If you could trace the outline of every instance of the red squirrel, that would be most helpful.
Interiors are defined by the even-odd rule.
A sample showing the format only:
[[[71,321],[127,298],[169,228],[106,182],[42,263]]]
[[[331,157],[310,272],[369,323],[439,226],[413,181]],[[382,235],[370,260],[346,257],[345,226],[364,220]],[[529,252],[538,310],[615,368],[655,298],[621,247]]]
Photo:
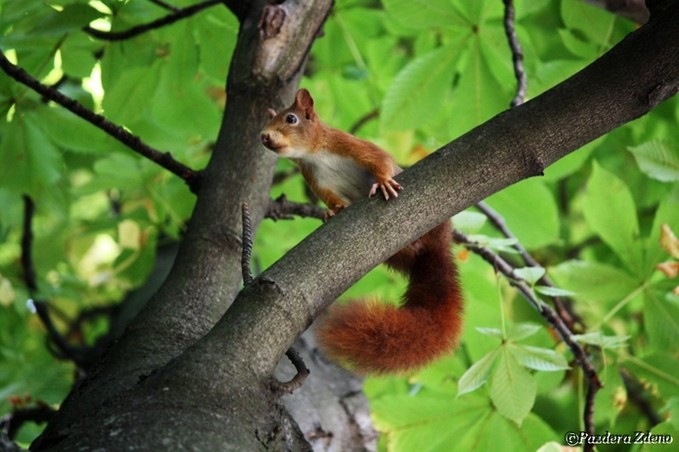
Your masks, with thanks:
[[[338,306],[332,306],[316,332],[321,346],[329,357],[345,364],[360,373],[401,373],[421,367],[450,351],[456,345],[461,329],[463,302],[457,279],[457,269],[450,251],[452,237],[450,222],[444,222],[386,260],[387,265],[409,277],[409,284],[401,307],[373,302],[354,301]],[[392,178],[402,171],[388,153],[376,145],[324,124],[315,112],[313,99],[305,88],[297,92],[293,105],[278,113],[269,109],[270,121],[261,134],[262,144],[280,156],[288,158],[298,165],[304,178],[313,191],[329,208],[325,219],[333,216],[355,201],[381,193],[387,201],[398,196],[402,186]]]

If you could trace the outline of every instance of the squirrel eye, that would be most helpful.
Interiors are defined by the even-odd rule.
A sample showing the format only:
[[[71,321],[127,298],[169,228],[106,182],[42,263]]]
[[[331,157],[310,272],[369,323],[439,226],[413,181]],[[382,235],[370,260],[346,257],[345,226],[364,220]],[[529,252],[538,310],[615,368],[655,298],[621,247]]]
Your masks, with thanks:
[[[288,114],[285,119],[288,124],[296,124],[298,121],[298,119],[296,115],[292,114]]]

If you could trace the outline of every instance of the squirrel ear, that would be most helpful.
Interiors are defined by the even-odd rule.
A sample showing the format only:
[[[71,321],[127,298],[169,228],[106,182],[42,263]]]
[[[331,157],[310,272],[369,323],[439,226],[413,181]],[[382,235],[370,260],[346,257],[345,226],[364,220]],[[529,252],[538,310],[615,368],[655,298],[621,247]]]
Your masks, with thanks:
[[[277,114],[276,111],[269,107],[267,111],[270,119],[273,119],[276,115]]]
[[[314,115],[314,103],[313,99],[308,90],[303,88],[298,91],[295,99],[295,103],[298,108],[304,112],[306,119],[311,119]]]

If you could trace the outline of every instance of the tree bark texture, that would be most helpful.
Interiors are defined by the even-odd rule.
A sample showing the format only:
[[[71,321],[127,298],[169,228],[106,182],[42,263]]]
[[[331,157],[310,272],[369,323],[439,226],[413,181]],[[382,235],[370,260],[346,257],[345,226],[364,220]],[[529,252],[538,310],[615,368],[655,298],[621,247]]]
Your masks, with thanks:
[[[243,22],[228,81],[228,103],[216,149],[208,166],[189,228],[175,265],[166,282],[89,379],[69,396],[59,415],[35,446],[52,450],[108,449],[119,450],[134,445],[151,450],[239,450],[282,449],[305,450],[310,445],[281,402],[273,374],[282,356],[319,313],[356,280],[406,244],[459,211],[501,189],[526,178],[541,175],[546,166],[609,131],[644,114],[679,90],[679,4],[672,2],[660,12],[652,10],[649,22],[581,72],[527,103],[499,115],[437,151],[397,177],[405,188],[398,198],[389,202],[374,197],[355,204],[329,221],[240,291],[240,204],[248,201],[256,228],[266,208],[275,159],[257,141],[268,107],[279,108],[293,95],[309,48],[330,9],[330,1],[298,1],[272,5],[254,1]]]

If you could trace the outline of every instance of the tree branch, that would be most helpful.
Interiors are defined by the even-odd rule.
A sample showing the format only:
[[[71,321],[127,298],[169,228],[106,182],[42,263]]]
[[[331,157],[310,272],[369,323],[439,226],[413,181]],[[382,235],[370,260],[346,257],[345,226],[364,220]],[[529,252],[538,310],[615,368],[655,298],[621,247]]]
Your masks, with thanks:
[[[480,202],[475,205],[488,219],[495,228],[507,238],[516,240],[513,247],[519,254],[527,265],[531,267],[543,267],[540,263],[535,260],[531,254],[527,251],[508,227],[503,219],[497,212],[484,202]],[[580,317],[565,305],[560,297],[551,297],[559,315],[566,323],[570,330],[574,330],[576,323],[580,322]],[[545,273],[538,282],[546,286],[552,287],[556,287],[550,277]]]
[[[102,115],[93,112],[83,106],[75,100],[63,94],[59,91],[40,82],[18,66],[11,63],[6,57],[4,52],[0,49],[0,68],[13,79],[40,94],[45,98],[53,101],[70,111],[77,116],[92,124],[137,153],[152,161],[183,179],[194,193],[197,192],[201,173],[195,171],[175,160],[169,152],[161,152],[144,143],[139,137],[129,132],[122,127],[111,122]]]
[[[43,402],[38,402],[36,407],[16,408],[11,412],[0,418],[0,429],[7,435],[8,439],[13,440],[21,427],[27,422],[42,423],[51,421],[55,416],[57,411]],[[25,450],[18,448],[16,450]],[[1,441],[0,446],[2,446]]]
[[[21,262],[24,280],[30,296],[34,297],[37,290],[37,281],[35,269],[33,261],[32,252],[33,238],[32,225],[35,208],[32,198],[28,195],[23,195],[24,207],[24,213],[22,230],[21,251]]]
[[[523,65],[523,52],[514,27],[514,20],[515,14],[514,9],[513,0],[502,0],[505,6],[504,21],[503,21],[505,30],[512,56],[514,71],[517,82],[517,87],[516,94],[511,102],[511,106],[514,107],[523,103],[527,92],[527,79]]]
[[[205,9],[226,2],[223,0],[208,0],[184,8],[178,9],[174,8],[172,13],[148,23],[134,26],[124,31],[104,31],[93,28],[89,25],[83,28],[86,33],[95,38],[110,41],[117,41],[129,39],[151,30],[157,29],[174,23],[182,19],[188,18]],[[161,5],[166,7],[166,4]]]
[[[265,215],[268,218],[275,220],[292,218],[292,215],[296,215],[302,217],[309,217],[324,220],[326,209],[312,204],[291,202],[287,200],[287,199],[284,193],[277,198],[271,201]]]

